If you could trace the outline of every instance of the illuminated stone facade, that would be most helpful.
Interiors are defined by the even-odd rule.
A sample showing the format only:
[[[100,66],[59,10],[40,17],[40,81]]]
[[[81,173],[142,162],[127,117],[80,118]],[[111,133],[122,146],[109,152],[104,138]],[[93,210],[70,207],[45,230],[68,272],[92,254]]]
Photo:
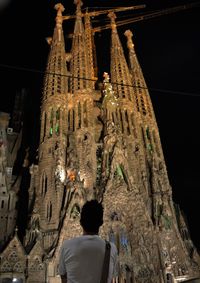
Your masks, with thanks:
[[[14,132],[9,126],[10,115],[8,113],[0,112],[0,247],[1,249],[4,245],[13,234],[14,229],[16,224],[17,212],[17,199],[18,201],[17,193],[19,189],[21,178],[13,175],[13,168],[15,160],[16,160],[17,152],[21,144],[21,133]]]
[[[64,7],[60,4],[56,4],[57,15],[53,38],[48,40],[51,46],[47,65],[41,109],[41,130],[37,165],[33,164],[30,168],[31,179],[29,191],[29,222],[24,244],[25,253],[17,253],[20,243],[15,234],[16,251],[21,262],[26,262],[26,268],[17,274],[19,278],[26,278],[26,282],[60,282],[57,270],[59,250],[63,240],[80,234],[79,216],[81,208],[85,201],[94,198],[103,202],[105,214],[101,235],[116,244],[119,252],[119,282],[149,283],[174,282],[199,276],[199,257],[190,239],[183,217],[178,215],[175,210],[157,125],[150,97],[135,52],[130,30],[125,32],[129,54],[129,67],[126,61],[117,31],[114,13],[109,13],[111,24],[111,83],[108,74],[104,73],[103,89],[99,90],[95,88],[95,73],[89,16],[86,14],[85,27],[82,22],[81,5],[77,0],[76,17],[71,52],[66,54],[62,24]],[[2,252],[2,262],[6,262],[7,250]],[[2,272],[6,275],[6,267]]]

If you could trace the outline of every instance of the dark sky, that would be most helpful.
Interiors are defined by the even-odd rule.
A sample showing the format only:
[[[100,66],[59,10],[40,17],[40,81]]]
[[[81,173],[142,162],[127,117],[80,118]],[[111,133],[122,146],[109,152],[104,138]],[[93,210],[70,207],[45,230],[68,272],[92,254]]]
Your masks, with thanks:
[[[164,15],[150,20],[143,21],[127,26],[119,27],[120,40],[125,44],[123,33],[128,28],[132,29],[134,36],[135,47],[150,93],[156,116],[173,193],[174,201],[180,205],[187,217],[192,238],[196,246],[200,249],[200,234],[198,230],[200,213],[200,153],[199,130],[200,113],[199,109],[200,103],[200,23],[200,6],[168,15]],[[0,69],[1,91],[0,110],[11,111],[16,90],[26,86],[30,91],[29,95],[33,102],[33,110],[38,117],[41,92],[42,75],[31,71],[23,71],[18,68],[43,71],[45,67],[49,48],[44,38],[52,35],[55,13],[53,7],[56,2],[50,0],[34,1],[28,1],[1,0],[5,7],[0,6]],[[140,4],[147,4],[146,8],[141,11],[133,12],[129,15],[133,17],[140,13],[179,5],[193,3],[189,1],[163,0],[158,1],[154,0],[133,0],[103,0],[93,1],[86,0],[83,7],[103,7],[126,6]],[[99,75],[108,70],[109,42],[109,30],[95,36],[98,45],[97,52],[101,51]],[[73,1],[62,1],[66,9],[65,13],[74,13]],[[65,23],[66,31],[72,32],[72,23]],[[66,42],[69,47],[71,42],[66,35]]]

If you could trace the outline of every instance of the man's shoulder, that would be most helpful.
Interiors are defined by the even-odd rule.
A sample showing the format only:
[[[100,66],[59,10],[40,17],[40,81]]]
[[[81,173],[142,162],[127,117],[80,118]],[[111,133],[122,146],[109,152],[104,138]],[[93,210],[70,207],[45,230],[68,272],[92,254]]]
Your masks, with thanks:
[[[83,236],[79,236],[69,239],[64,240],[64,245],[68,245],[75,244],[80,241],[82,241]]]
[[[102,242],[104,241],[98,236],[96,234],[95,236],[91,235],[80,235],[82,236],[78,236],[70,239],[67,239],[64,241],[64,245],[68,246],[69,245],[75,245],[81,242],[93,240],[93,241]]]

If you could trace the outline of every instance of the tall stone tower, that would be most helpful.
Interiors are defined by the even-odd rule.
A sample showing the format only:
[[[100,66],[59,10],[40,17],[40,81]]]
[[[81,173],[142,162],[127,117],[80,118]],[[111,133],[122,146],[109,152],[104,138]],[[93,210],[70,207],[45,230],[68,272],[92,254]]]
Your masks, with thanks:
[[[127,63],[117,30],[114,13],[109,13],[111,24],[111,60],[110,64],[111,82],[108,74],[104,73],[103,89],[99,90],[95,88],[95,70],[89,13],[85,13],[85,24],[83,24],[83,15],[81,11],[81,1],[77,0],[75,22],[71,52],[66,55],[62,24],[66,17],[62,15],[64,8],[60,3],[56,5],[57,14],[53,38],[49,39],[50,49],[44,83],[44,88],[41,109],[41,120],[40,141],[38,153],[38,163],[30,166],[31,179],[29,191],[29,223],[24,244],[26,254],[20,253],[21,261],[26,258],[26,274],[21,274],[21,278],[26,278],[27,282],[60,282],[57,270],[60,246],[64,240],[81,234],[79,222],[80,210],[85,201],[95,198],[104,204],[104,224],[100,231],[101,236],[115,242],[119,255],[119,277],[116,282],[152,283],[181,282],[188,278],[198,277],[200,264],[199,257],[191,241],[182,215],[175,210],[172,198],[172,191],[169,181],[157,125],[150,97],[134,48],[131,30],[125,32],[129,54],[129,62]],[[3,263],[8,257],[6,249],[2,255]]]

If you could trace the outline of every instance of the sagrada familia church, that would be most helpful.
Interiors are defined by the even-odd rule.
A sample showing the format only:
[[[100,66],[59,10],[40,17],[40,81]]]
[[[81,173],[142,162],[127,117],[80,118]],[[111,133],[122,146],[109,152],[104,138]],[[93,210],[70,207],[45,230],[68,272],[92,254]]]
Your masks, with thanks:
[[[117,30],[114,12],[109,13],[111,32],[110,74],[104,72],[104,79],[101,87],[96,83],[94,55],[92,41],[92,32],[89,13],[81,14],[81,1],[76,1],[76,12],[71,51],[66,53],[63,29],[63,4],[56,4],[55,8],[57,12],[53,35],[48,41],[50,48],[44,80],[41,114],[40,136],[37,162],[30,165],[30,183],[28,193],[28,224],[23,242],[19,240],[16,224],[17,212],[16,205],[20,188],[20,180],[13,177],[12,170],[21,141],[21,134],[8,127],[9,114],[0,112],[0,248],[0,282],[56,283],[61,282],[57,271],[58,267],[59,250],[64,240],[81,234],[79,219],[82,206],[86,200],[96,199],[104,204],[104,223],[100,232],[102,237],[116,243],[119,256],[119,275],[114,283],[157,283],[182,282],[189,279],[200,277],[200,259],[196,249],[191,240],[185,220],[179,208],[173,203],[172,194],[155,116],[150,97],[135,51],[130,29],[124,33],[127,41],[128,59],[127,63]]]

